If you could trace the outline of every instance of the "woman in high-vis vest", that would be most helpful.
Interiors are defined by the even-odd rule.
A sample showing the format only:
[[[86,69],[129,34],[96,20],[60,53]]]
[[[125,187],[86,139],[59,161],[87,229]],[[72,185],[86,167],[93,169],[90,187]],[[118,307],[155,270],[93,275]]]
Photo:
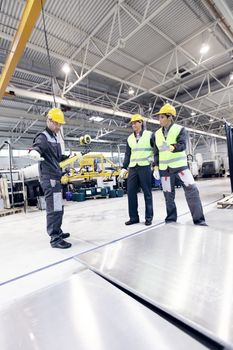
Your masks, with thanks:
[[[151,186],[152,188],[151,173],[151,165],[153,161],[154,133],[143,129],[143,119],[140,114],[132,115],[131,122],[133,133],[128,137],[123,167],[119,176],[120,178],[124,178],[127,172],[127,168],[129,168],[128,173],[127,186],[128,202],[129,220],[124,224],[129,225],[139,223],[138,204],[137,194],[140,187],[144,193],[145,207],[145,225],[151,225],[153,217],[153,203]]]
[[[175,180],[176,176],[180,178],[185,194],[186,200],[190,210],[194,224],[203,226],[207,226],[203,212],[203,210],[198,190],[194,181],[194,179],[188,167],[187,158],[185,151],[186,147],[186,132],[184,128],[177,124],[173,123],[172,117],[177,115],[174,107],[167,102],[160,110],[157,114],[159,115],[159,120],[161,128],[155,132],[155,159],[154,176],[157,180],[160,176],[166,204],[167,215],[165,219],[166,223],[177,222],[177,210],[175,202]]]

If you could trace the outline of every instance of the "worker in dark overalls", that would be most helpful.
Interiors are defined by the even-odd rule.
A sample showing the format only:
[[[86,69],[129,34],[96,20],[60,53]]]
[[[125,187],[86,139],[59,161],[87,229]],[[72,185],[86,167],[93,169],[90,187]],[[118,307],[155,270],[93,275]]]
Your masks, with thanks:
[[[57,135],[59,132],[62,125],[65,124],[64,114],[59,108],[52,108],[47,115],[47,126],[45,130],[37,134],[34,140],[29,156],[35,160],[39,161],[39,180],[45,196],[47,217],[47,232],[50,237],[50,243],[53,248],[58,248],[65,249],[71,247],[71,243],[66,242],[64,239],[68,238],[71,234],[63,232],[61,228],[63,215],[62,189],[61,182],[62,171],[58,163],[68,158],[70,156],[62,155],[61,146],[57,139]]]
[[[152,183],[151,182],[151,165],[153,158],[154,134],[150,131],[144,130],[143,123],[143,119],[140,114],[136,114],[131,117],[131,124],[134,132],[128,137],[127,142],[125,156],[122,169],[119,176],[120,178],[124,178],[127,173],[127,168],[129,169],[128,172],[127,186],[129,219],[125,224],[128,225],[139,223],[138,202],[137,194],[140,187],[144,193],[145,207],[145,225],[151,225],[153,217]]]
[[[166,204],[167,215],[165,219],[165,223],[177,222],[177,210],[175,202],[175,179],[177,175],[180,180],[185,193],[186,200],[190,210],[194,224],[203,226],[207,226],[203,212],[203,210],[198,190],[193,177],[188,167],[187,158],[185,151],[186,147],[186,133],[185,128],[173,122],[172,118],[176,116],[176,111],[174,107],[168,103],[162,107],[158,113],[161,128],[158,129],[155,133],[155,156],[154,160],[155,164],[153,176],[157,179],[160,177]]]

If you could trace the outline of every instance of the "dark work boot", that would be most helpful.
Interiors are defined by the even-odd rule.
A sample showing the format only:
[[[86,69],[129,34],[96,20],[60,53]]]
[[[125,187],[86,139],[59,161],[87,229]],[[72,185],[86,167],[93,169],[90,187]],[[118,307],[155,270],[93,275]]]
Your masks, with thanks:
[[[208,226],[206,222],[203,220],[199,222],[195,222],[194,224],[196,225],[203,226]]]
[[[145,224],[146,226],[150,226],[152,224],[152,220],[148,219],[146,219]]]
[[[62,233],[61,237],[62,239],[66,239],[66,238],[70,237],[70,233]]]
[[[66,249],[71,247],[72,245],[72,244],[67,242],[64,240],[56,240],[58,241],[54,241],[50,243],[51,245],[51,247],[55,248]]]
[[[135,220],[131,220],[131,219],[127,221],[126,220],[125,225],[131,225],[139,223],[139,219]]]

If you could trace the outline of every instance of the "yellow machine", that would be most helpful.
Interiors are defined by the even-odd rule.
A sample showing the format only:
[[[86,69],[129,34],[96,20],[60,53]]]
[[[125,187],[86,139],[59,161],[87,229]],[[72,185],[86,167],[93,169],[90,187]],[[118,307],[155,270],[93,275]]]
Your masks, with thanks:
[[[91,153],[91,152],[84,155],[78,153],[72,157],[60,163],[62,170],[68,173],[61,178],[62,184],[73,183],[82,180],[89,180],[95,178],[101,177],[105,179],[110,179],[114,177],[119,175],[120,171],[120,168],[102,154],[100,153]]]

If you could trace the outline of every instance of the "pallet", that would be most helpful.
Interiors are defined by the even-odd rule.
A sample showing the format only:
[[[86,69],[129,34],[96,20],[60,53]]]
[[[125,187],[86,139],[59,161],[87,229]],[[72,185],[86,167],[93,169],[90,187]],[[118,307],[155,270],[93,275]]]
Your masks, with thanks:
[[[91,196],[85,197],[85,200],[92,199],[109,198],[108,197],[110,196],[108,195],[104,196],[100,195],[95,195]]]
[[[0,217],[1,217],[14,214],[19,213],[20,213],[24,210],[21,208],[17,208],[12,209],[6,209],[0,210]]]
[[[217,208],[231,208],[233,205],[233,194],[229,195],[224,197],[224,198],[217,202]]]

